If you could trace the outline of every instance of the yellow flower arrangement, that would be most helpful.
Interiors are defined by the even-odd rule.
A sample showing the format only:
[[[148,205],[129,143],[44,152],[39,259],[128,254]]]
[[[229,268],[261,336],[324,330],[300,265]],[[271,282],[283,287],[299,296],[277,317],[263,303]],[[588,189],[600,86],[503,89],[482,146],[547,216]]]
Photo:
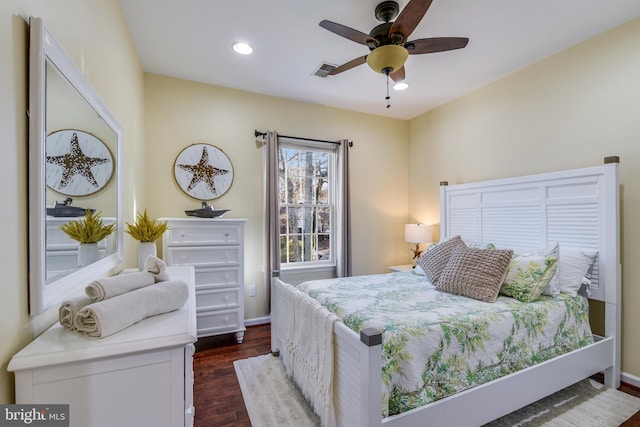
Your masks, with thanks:
[[[164,232],[169,228],[168,223],[149,218],[146,208],[143,214],[137,213],[135,224],[126,223],[126,227],[125,232],[131,235],[135,239],[141,242],[153,242],[161,237]]]

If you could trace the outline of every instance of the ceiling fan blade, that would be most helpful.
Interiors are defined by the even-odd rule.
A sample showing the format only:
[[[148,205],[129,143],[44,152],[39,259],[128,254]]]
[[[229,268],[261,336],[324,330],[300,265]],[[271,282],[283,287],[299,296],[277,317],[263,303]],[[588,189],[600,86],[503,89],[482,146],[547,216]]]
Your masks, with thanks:
[[[364,55],[364,56],[354,59],[338,67],[329,73],[327,74],[330,75],[335,75],[351,69],[357,66],[364,64],[366,60],[367,55]]]
[[[404,80],[405,78],[405,68],[403,65],[401,68],[394,72],[390,73],[390,78],[395,82],[400,82]]]
[[[373,38],[367,34],[363,33],[359,31],[331,21],[324,20],[319,23],[321,27],[326,29],[338,35],[360,44],[366,45],[368,46],[372,44],[376,46],[378,42]]]
[[[460,37],[440,37],[436,38],[427,38],[415,40],[405,43],[404,47],[408,50],[410,55],[432,53],[454,50],[463,48],[467,46],[469,39]]]
[[[390,28],[389,33],[389,38],[394,34],[401,34],[404,38],[401,40],[406,40],[415,29],[425,15],[433,0],[410,0],[409,2],[401,12]]]

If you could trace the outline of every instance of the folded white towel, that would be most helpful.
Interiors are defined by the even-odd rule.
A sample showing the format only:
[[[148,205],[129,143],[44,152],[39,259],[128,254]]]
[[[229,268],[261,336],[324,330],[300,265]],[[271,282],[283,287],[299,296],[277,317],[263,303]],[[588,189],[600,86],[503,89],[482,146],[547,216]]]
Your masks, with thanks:
[[[156,282],[167,281],[171,278],[169,276],[166,272],[166,263],[162,260],[154,256],[150,255],[145,260],[144,271],[153,274]]]
[[[123,274],[110,277],[98,279],[92,282],[85,288],[85,292],[90,299],[94,302],[101,301],[143,287],[156,283],[154,275],[148,272],[135,272],[137,273]]]
[[[75,330],[75,318],[78,312],[84,307],[92,303],[92,301],[87,297],[81,296],[83,297],[77,297],[63,302],[59,309],[59,320],[62,326],[70,330]]]
[[[154,286],[148,286],[119,295],[105,300],[88,305],[80,310],[75,319],[77,330],[88,336],[101,338],[106,337],[122,330],[148,317],[172,311],[183,307],[188,297],[188,287],[183,281],[163,281]]]

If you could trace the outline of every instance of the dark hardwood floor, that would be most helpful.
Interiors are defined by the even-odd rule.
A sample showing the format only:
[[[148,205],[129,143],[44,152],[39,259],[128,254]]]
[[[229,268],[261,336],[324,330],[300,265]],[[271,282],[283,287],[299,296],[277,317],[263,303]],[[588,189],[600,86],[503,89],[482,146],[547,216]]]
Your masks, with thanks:
[[[195,427],[227,427],[236,426],[251,427],[233,365],[233,361],[240,359],[266,354],[270,352],[270,324],[248,327],[242,344],[237,344],[234,335],[229,335],[199,339],[196,345],[196,352],[194,356],[194,372],[195,376],[194,385]],[[621,427],[640,427],[640,411],[624,423]],[[635,387],[624,383],[619,389],[640,398],[640,388]]]
[[[194,389],[195,427],[225,427],[238,426],[251,427],[233,365],[234,360],[242,359],[270,353],[270,324],[248,327],[242,344],[237,344],[235,334],[199,339],[196,344],[196,352],[194,356]]]

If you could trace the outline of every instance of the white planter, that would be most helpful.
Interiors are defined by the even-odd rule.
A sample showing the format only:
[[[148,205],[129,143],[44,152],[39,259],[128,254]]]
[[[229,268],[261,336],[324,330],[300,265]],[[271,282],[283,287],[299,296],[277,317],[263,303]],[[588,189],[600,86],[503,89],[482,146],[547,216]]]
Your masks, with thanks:
[[[98,260],[99,258],[99,254],[98,243],[81,243],[78,248],[78,266],[82,267],[86,266]]]
[[[148,256],[157,256],[157,248],[155,242],[139,242],[138,253],[138,265],[139,271],[143,271],[145,266],[145,262]]]

